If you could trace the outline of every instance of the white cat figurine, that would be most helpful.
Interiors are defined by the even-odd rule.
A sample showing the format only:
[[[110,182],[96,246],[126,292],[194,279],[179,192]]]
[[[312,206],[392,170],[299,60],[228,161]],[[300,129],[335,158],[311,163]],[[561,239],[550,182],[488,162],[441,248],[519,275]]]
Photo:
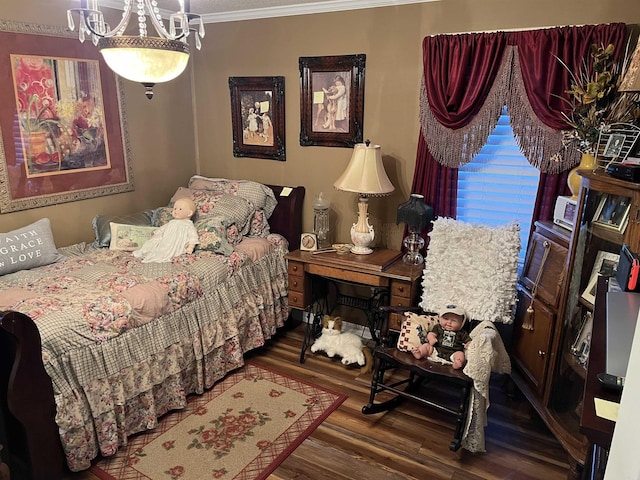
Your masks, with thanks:
[[[314,343],[311,347],[311,352],[323,351],[331,358],[337,355],[343,358],[341,363],[345,365],[356,363],[363,367],[360,373],[368,373],[372,370],[373,360],[370,348],[363,345],[360,336],[348,332],[342,333],[342,321],[341,317],[333,317],[326,314],[323,318],[321,336]]]

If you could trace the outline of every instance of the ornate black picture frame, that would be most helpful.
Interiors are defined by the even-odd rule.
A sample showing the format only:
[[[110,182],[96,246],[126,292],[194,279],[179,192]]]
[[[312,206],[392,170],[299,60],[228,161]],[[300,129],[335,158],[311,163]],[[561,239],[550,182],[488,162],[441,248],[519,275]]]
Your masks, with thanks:
[[[231,102],[233,140],[233,156],[238,157],[247,157],[262,158],[282,161],[286,161],[285,146],[285,114],[284,91],[285,78],[281,75],[271,77],[229,77],[229,83]]]
[[[301,93],[301,118],[300,145],[307,146],[352,147],[363,140],[364,98],[365,72],[366,54],[314,57],[300,57],[299,62]]]

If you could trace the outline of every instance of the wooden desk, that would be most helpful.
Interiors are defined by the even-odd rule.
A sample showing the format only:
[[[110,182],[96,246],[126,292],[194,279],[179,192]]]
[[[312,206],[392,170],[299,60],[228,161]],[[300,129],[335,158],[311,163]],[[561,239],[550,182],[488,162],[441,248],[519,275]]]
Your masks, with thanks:
[[[400,251],[384,249],[375,249],[371,255],[339,254],[334,252],[315,254],[311,252],[296,250],[284,256],[288,261],[288,276],[289,306],[306,312],[312,316],[302,347],[300,361],[304,362],[305,351],[312,339],[318,335],[321,329],[320,324],[323,315],[330,313],[325,292],[312,291],[312,277],[320,277],[330,280],[374,287],[379,296],[363,303],[354,302],[353,306],[366,310],[372,337],[376,339],[376,331],[380,327],[373,319],[377,318],[378,311],[371,311],[379,301],[396,306],[414,306],[418,304],[418,293],[423,266],[406,265],[402,260]],[[399,329],[403,317],[398,314],[391,314],[389,320],[391,328]],[[351,301],[353,297],[344,296]]]
[[[606,294],[608,290],[608,279],[600,276],[597,286],[596,301],[593,314],[592,335],[589,356],[589,360],[585,385],[583,405],[580,426],[580,430],[587,438],[591,445],[590,457],[585,465],[585,471],[590,475],[584,478],[596,479],[603,478],[613,433],[615,422],[596,416],[594,398],[598,398],[619,403],[622,394],[603,388],[597,378],[597,374],[606,371]]]

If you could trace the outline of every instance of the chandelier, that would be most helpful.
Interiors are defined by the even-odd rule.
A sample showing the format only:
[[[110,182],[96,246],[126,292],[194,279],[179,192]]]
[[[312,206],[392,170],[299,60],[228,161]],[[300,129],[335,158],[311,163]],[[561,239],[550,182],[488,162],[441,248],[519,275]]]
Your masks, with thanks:
[[[107,24],[96,0],[81,0],[81,7],[67,10],[68,25],[71,30],[75,30],[74,14],[78,15],[80,22],[78,26],[78,37],[81,43],[88,38],[97,46],[108,66],[117,74],[129,80],[140,83],[144,86],[147,98],[151,99],[153,95],[153,86],[157,83],[170,81],[180,75],[187,67],[189,56],[189,47],[187,40],[192,30],[189,24],[196,23],[198,28],[193,30],[197,50],[201,48],[200,38],[205,36],[204,26],[201,16],[189,12],[189,0],[185,10],[185,0],[179,0],[179,11],[170,14],[167,29],[162,18],[161,11],[156,0],[122,0],[124,3],[121,21],[113,29]],[[137,16],[139,36],[124,35],[132,14]],[[158,36],[147,36],[147,17],[150,19]]]

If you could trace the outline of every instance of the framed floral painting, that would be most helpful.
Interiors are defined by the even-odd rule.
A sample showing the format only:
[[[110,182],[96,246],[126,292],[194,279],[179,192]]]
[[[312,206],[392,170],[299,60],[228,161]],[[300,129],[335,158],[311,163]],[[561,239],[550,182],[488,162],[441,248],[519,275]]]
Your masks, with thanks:
[[[2,21],[0,25],[0,55],[8,60],[0,65],[0,80],[3,86],[0,92],[0,213],[16,211],[134,190],[121,85],[115,75],[105,64],[98,51],[90,42],[83,44],[61,28]]]
[[[233,141],[233,154],[237,157],[246,157],[263,158],[284,161],[286,160],[285,150],[284,77],[280,76],[273,77],[229,77],[229,83],[231,102]]]
[[[363,138],[364,98],[364,85],[366,56],[362,54],[352,55],[316,57],[299,57],[301,93],[301,116],[300,145],[311,146],[353,147],[357,143],[361,143]]]

